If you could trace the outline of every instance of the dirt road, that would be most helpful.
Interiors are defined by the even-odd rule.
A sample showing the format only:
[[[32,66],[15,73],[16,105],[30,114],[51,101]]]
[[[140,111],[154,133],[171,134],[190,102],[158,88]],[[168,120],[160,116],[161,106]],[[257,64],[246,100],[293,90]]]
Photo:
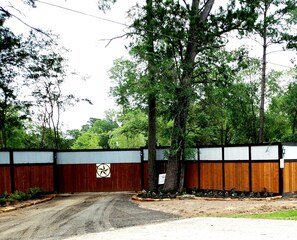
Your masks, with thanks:
[[[177,219],[175,215],[147,209],[139,208],[137,204],[129,200],[132,194],[122,193],[82,193],[72,195],[60,196],[49,202],[34,206],[18,210],[13,212],[3,213],[0,216],[0,239],[62,239],[68,237],[104,231],[117,228],[139,225],[172,219]]]
[[[143,208],[157,211],[161,211],[188,218],[189,217],[214,217],[229,216],[241,214],[251,214],[264,213],[268,212],[289,210],[293,209],[297,209],[297,198],[281,198],[283,199],[267,200],[248,199],[238,200],[211,199],[209,200],[200,199],[194,200],[190,199],[180,200],[176,199],[171,201],[161,202],[139,202],[139,206]]]

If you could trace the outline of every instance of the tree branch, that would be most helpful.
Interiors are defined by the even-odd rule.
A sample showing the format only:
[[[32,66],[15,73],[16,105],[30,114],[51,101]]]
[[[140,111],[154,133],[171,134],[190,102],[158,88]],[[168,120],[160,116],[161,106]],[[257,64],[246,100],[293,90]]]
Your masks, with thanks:
[[[10,13],[10,12],[1,7],[0,6],[0,11],[3,12],[9,17],[11,16],[15,18],[23,24],[28,27],[35,31],[36,31],[45,35],[50,38],[50,35],[38,28],[36,28],[30,25],[15,15]]]
[[[105,46],[105,47],[109,47],[108,46],[113,40],[122,38],[130,34],[126,33],[125,34],[111,38],[112,39],[101,39],[101,41],[108,41],[108,42]]]

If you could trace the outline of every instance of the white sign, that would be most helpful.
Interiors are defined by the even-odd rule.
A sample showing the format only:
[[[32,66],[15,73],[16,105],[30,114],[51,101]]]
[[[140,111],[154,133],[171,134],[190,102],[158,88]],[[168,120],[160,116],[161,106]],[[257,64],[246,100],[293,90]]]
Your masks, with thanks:
[[[280,168],[283,169],[285,164],[284,163],[284,159],[280,159]]]
[[[164,184],[165,182],[166,174],[159,174],[158,183],[160,185]]]

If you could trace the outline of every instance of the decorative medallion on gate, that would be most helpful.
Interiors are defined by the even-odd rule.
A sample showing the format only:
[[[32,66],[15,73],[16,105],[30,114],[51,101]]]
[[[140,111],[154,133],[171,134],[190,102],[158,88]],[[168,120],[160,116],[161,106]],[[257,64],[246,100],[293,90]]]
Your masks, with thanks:
[[[96,177],[99,178],[110,178],[111,176],[110,168],[110,164],[103,163],[101,164],[96,164]]]

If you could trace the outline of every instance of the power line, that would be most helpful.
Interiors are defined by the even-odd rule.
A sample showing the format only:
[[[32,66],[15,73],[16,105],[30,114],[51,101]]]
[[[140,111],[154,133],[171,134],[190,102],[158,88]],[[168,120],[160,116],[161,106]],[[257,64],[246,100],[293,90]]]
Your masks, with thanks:
[[[270,62],[266,62],[269,64],[278,66],[290,69],[294,69],[294,67],[292,67],[280,64]]]
[[[36,0],[34,1],[39,2],[43,4],[58,8],[72,12],[76,13],[90,17],[95,18],[100,20],[109,22],[120,25],[127,27],[129,27],[129,25],[112,20],[105,18],[104,18],[94,15],[80,11],[73,9],[72,9],[58,5],[46,2],[44,1]]]

